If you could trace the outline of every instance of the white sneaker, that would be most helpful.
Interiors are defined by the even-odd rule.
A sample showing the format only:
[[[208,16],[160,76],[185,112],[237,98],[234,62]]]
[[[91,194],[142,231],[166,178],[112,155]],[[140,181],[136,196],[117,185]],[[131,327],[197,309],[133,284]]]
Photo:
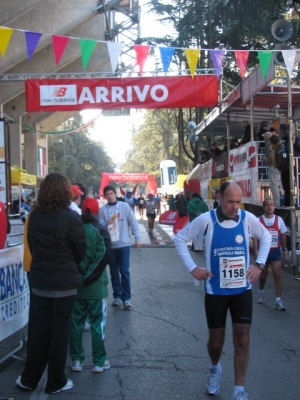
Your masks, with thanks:
[[[264,293],[259,292],[257,303],[260,304],[264,304]]]
[[[32,391],[33,389],[26,386],[22,384],[21,380],[21,376],[19,376],[16,381],[15,383],[20,387],[24,389],[26,389]]]
[[[72,371],[75,372],[81,372],[82,370],[83,363],[82,363],[78,360],[74,360],[73,362],[72,360],[71,367]]]
[[[220,389],[220,381],[222,373],[222,368],[221,366],[219,371],[218,371],[214,369],[210,369],[207,377],[206,388],[206,394],[212,395],[216,395],[219,393]]]
[[[123,304],[123,308],[127,310],[130,310],[132,306],[131,303],[131,301],[129,300],[125,300]]]
[[[248,398],[248,394],[244,392],[239,391],[237,395],[233,395],[231,398],[231,400],[247,400]]]
[[[120,298],[114,298],[113,302],[112,303],[113,306],[121,306],[122,304],[122,302]]]
[[[110,364],[108,360],[106,360],[103,366],[94,366],[92,371],[94,372],[92,373],[101,373],[105,370],[108,370],[110,368]]]
[[[286,310],[284,305],[282,301],[283,300],[277,300],[274,305],[274,309],[278,310],[279,311],[284,311]]]
[[[53,392],[49,392],[50,394],[59,393],[59,392],[68,390],[72,388],[73,388],[73,384],[72,380],[68,379],[67,378],[67,382],[66,385],[62,388],[58,390]]]

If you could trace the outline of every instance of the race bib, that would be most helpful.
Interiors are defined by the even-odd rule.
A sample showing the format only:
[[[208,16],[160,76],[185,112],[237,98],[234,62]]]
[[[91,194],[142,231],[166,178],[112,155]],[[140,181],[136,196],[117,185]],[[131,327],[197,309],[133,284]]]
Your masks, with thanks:
[[[219,266],[220,278],[220,288],[225,289],[231,289],[242,288],[247,286],[246,275],[246,269],[245,256],[239,257],[220,257],[219,262],[220,262]]]
[[[118,218],[118,214],[116,214],[112,217],[113,219],[112,223],[107,225],[108,231],[110,235],[111,239],[111,242],[115,242],[119,241],[119,231]]]
[[[269,231],[271,235],[271,248],[277,248],[278,246],[278,232],[276,231],[271,230]]]

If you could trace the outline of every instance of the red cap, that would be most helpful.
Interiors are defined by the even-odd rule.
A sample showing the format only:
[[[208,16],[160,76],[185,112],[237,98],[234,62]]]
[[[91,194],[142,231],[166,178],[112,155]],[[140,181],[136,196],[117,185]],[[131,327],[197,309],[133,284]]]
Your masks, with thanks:
[[[82,206],[82,212],[84,212],[88,209],[89,209],[91,213],[96,214],[99,212],[99,204],[97,200],[93,198],[88,197],[83,201]]]
[[[84,194],[81,190],[79,186],[75,185],[72,185],[72,193],[73,197],[80,195],[83,195]]]

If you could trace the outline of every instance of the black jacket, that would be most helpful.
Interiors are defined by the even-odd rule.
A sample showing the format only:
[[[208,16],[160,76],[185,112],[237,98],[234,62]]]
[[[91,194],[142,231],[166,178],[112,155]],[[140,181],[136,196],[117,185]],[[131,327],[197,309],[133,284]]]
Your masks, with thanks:
[[[58,212],[47,214],[40,213],[36,208],[31,212],[28,227],[28,234],[27,236],[29,248],[32,255],[32,259],[30,273],[30,280],[32,288],[47,290],[65,290],[77,288],[80,283],[77,266],[83,259],[87,249],[85,233],[81,217],[76,212],[69,209],[62,209]]]

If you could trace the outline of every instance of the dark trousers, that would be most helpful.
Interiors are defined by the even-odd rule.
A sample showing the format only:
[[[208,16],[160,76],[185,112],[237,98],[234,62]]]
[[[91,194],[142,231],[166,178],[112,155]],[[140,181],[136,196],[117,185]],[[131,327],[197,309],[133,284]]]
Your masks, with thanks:
[[[285,193],[285,197],[284,206],[290,207],[288,206],[292,205],[290,203],[290,171],[288,170],[286,170],[281,172],[281,177],[283,189]]]
[[[64,372],[68,349],[71,321],[72,309],[75,296],[71,296],[59,298],[51,298],[43,297],[32,294],[32,302],[31,306],[32,318],[32,325],[27,357],[25,367],[21,377],[22,384],[30,388],[35,389],[39,382],[48,363],[48,378],[45,390],[48,393],[56,391],[65,386],[67,379]]]

